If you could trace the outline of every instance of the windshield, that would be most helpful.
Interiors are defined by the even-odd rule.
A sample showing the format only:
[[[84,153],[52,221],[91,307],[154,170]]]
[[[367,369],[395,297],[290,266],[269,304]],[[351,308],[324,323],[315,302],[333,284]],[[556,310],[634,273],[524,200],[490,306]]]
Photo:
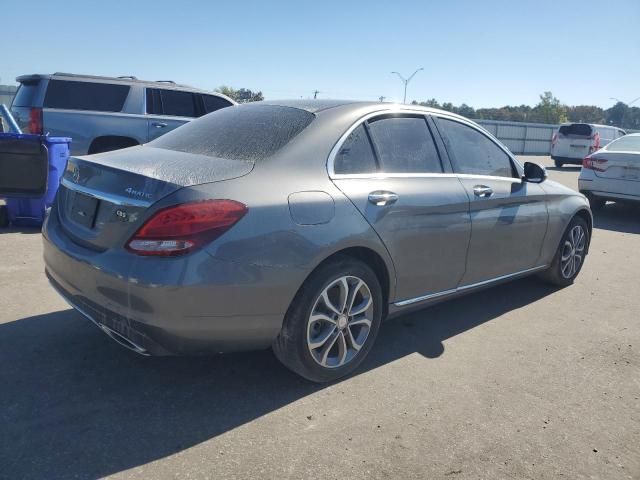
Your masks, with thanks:
[[[628,135],[620,138],[612,142],[604,148],[608,151],[615,152],[636,152],[640,153],[640,135]]]
[[[234,160],[255,161],[272,155],[284,146],[309,125],[314,118],[314,114],[301,109],[270,105],[253,104],[225,108],[212,113],[191,122],[148,144],[153,147]]]

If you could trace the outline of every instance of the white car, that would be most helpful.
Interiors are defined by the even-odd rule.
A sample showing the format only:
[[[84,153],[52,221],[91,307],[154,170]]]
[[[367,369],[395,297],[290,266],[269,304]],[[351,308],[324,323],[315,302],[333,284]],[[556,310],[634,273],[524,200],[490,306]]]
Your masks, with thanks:
[[[625,131],[616,127],[604,125],[581,123],[569,123],[561,125],[553,135],[551,145],[551,150],[550,154],[555,163],[555,167],[561,167],[565,164],[571,164],[580,165],[584,157],[607,145],[608,143],[625,135]]]
[[[620,201],[633,201],[640,202],[640,133],[634,133],[615,140],[596,152],[583,159],[583,166],[579,178],[579,190],[589,199],[592,209],[602,208],[607,200]]]

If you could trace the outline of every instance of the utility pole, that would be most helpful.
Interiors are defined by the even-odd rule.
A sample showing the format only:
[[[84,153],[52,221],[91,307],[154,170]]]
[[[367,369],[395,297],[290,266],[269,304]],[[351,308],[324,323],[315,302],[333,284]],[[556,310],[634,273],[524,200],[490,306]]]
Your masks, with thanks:
[[[314,97],[312,98],[317,99],[317,94],[322,93],[316,89],[313,93],[314,95]]]
[[[395,71],[391,72],[392,74],[396,74],[404,84],[404,96],[403,103],[406,103],[406,99],[407,87],[408,84],[415,75],[420,71],[424,70],[424,68],[420,67],[422,68],[417,69],[414,73],[407,78],[405,78],[399,73]]]
[[[379,100],[381,103],[384,102],[384,101],[386,97],[385,96],[381,96],[380,95]]]

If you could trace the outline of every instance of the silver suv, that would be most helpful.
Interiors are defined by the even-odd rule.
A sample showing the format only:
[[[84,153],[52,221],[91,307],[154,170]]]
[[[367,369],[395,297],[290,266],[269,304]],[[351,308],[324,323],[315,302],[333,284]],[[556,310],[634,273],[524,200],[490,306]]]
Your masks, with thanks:
[[[63,73],[48,75],[37,74],[20,76],[16,80],[20,84],[10,110],[24,133],[49,134],[53,136],[72,137],[71,155],[80,155],[104,152],[146,143],[197,117],[234,104],[233,100],[221,94],[204,91],[170,81],[143,81],[131,76],[113,78]]]

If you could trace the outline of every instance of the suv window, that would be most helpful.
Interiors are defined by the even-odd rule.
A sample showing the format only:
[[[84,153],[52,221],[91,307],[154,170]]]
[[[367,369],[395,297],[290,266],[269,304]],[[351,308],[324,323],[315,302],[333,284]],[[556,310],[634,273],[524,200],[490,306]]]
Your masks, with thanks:
[[[90,110],[108,112],[117,112],[121,111],[130,89],[127,85],[101,83],[59,80],[50,80],[48,86],[44,101],[44,108],[52,108],[78,110]]]
[[[334,161],[334,173],[339,174],[362,174],[375,172],[377,168],[376,162],[369,138],[364,126],[360,124],[348,137],[343,144]]]
[[[509,156],[489,138],[477,130],[461,123],[443,118],[438,118],[438,126],[443,134],[443,139],[448,152],[454,161],[454,165],[456,173],[510,177],[514,177],[513,167]]]
[[[370,122],[370,129],[373,141],[377,148],[380,158],[381,165],[384,172],[395,173],[442,173],[442,167],[435,144],[424,117],[389,117],[375,120]]]
[[[316,115],[301,109],[271,105],[255,104],[228,108],[224,108],[188,123],[180,128],[171,131],[148,144],[153,147],[234,160],[256,161],[272,155],[284,146],[309,125]]]
[[[159,90],[162,103],[163,114],[170,116],[193,117],[197,117],[195,99],[195,94],[188,92],[173,90],[163,90]]]
[[[232,105],[230,102],[223,98],[215,95],[209,95],[203,94],[202,97],[204,103],[204,107],[205,113],[210,113],[215,111]]]
[[[38,93],[40,82],[38,81],[34,81],[32,82],[23,82],[18,89],[16,95],[13,100],[12,106],[19,107],[28,107],[35,106],[36,97]]]

